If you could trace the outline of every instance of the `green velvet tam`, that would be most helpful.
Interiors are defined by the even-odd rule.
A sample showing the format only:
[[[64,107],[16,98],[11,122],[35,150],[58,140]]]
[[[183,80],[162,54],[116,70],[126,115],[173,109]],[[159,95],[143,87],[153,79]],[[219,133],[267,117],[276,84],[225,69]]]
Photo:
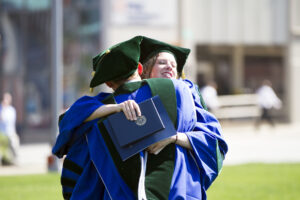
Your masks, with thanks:
[[[188,56],[190,52],[190,49],[180,47],[168,44],[154,39],[148,38],[144,36],[142,41],[141,44],[141,49],[140,62],[143,63],[147,62],[148,60],[158,53],[163,52],[169,52],[173,54],[177,62],[177,70],[180,74],[182,72],[184,65]]]
[[[108,81],[119,79],[126,78],[133,74],[137,70],[138,64],[140,57],[140,44],[143,38],[142,36],[137,36],[131,39],[117,44],[113,46],[108,49],[101,52],[100,54],[93,58],[93,65],[94,75],[90,83],[90,87],[92,88],[97,86]]]

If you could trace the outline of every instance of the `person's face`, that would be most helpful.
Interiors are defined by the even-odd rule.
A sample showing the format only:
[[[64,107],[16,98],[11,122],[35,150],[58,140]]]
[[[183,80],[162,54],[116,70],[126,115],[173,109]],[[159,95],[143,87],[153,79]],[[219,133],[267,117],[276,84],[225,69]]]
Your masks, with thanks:
[[[152,69],[150,76],[150,78],[176,78],[177,76],[177,63],[173,54],[166,52],[160,52]]]
[[[10,94],[9,93],[5,93],[3,96],[3,103],[6,105],[10,105],[12,100],[12,98]]]

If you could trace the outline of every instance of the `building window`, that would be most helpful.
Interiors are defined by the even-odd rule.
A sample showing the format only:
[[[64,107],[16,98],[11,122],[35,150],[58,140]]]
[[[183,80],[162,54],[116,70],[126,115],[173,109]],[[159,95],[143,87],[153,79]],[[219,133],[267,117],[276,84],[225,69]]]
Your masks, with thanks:
[[[299,13],[300,7],[300,0],[291,0],[290,8],[291,14],[291,27],[292,33],[296,35],[300,35],[300,11]]]

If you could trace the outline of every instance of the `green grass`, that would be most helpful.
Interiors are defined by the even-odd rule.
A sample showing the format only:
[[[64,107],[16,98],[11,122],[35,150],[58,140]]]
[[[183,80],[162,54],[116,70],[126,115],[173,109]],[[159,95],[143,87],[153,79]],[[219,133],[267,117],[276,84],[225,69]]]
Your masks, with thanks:
[[[300,196],[300,163],[298,164],[253,164],[233,166],[225,166],[221,174],[213,184],[208,191],[208,200],[298,200]],[[59,174],[51,174],[39,175],[9,176],[0,176],[0,199],[7,200],[62,200],[60,181]]]
[[[247,165],[229,166],[225,166],[221,174],[208,190],[208,199],[211,200],[282,200],[296,200],[300,199],[300,164],[249,164]]]
[[[43,175],[35,175],[13,176],[0,176],[0,199],[3,200],[62,200],[61,188],[60,183],[60,178],[58,174],[54,173],[51,173]]]

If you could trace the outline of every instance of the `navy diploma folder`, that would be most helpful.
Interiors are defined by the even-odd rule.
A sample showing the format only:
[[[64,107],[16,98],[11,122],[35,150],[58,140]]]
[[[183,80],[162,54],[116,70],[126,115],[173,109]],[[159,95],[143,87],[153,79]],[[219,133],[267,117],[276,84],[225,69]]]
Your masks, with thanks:
[[[123,161],[138,153],[146,148],[150,145],[176,134],[176,131],[172,122],[159,97],[160,96],[155,96],[144,101],[138,104],[141,110],[142,116],[138,117],[136,121],[127,120],[123,112],[116,113],[109,116],[103,122],[107,130],[109,135],[113,142],[120,156]]]

